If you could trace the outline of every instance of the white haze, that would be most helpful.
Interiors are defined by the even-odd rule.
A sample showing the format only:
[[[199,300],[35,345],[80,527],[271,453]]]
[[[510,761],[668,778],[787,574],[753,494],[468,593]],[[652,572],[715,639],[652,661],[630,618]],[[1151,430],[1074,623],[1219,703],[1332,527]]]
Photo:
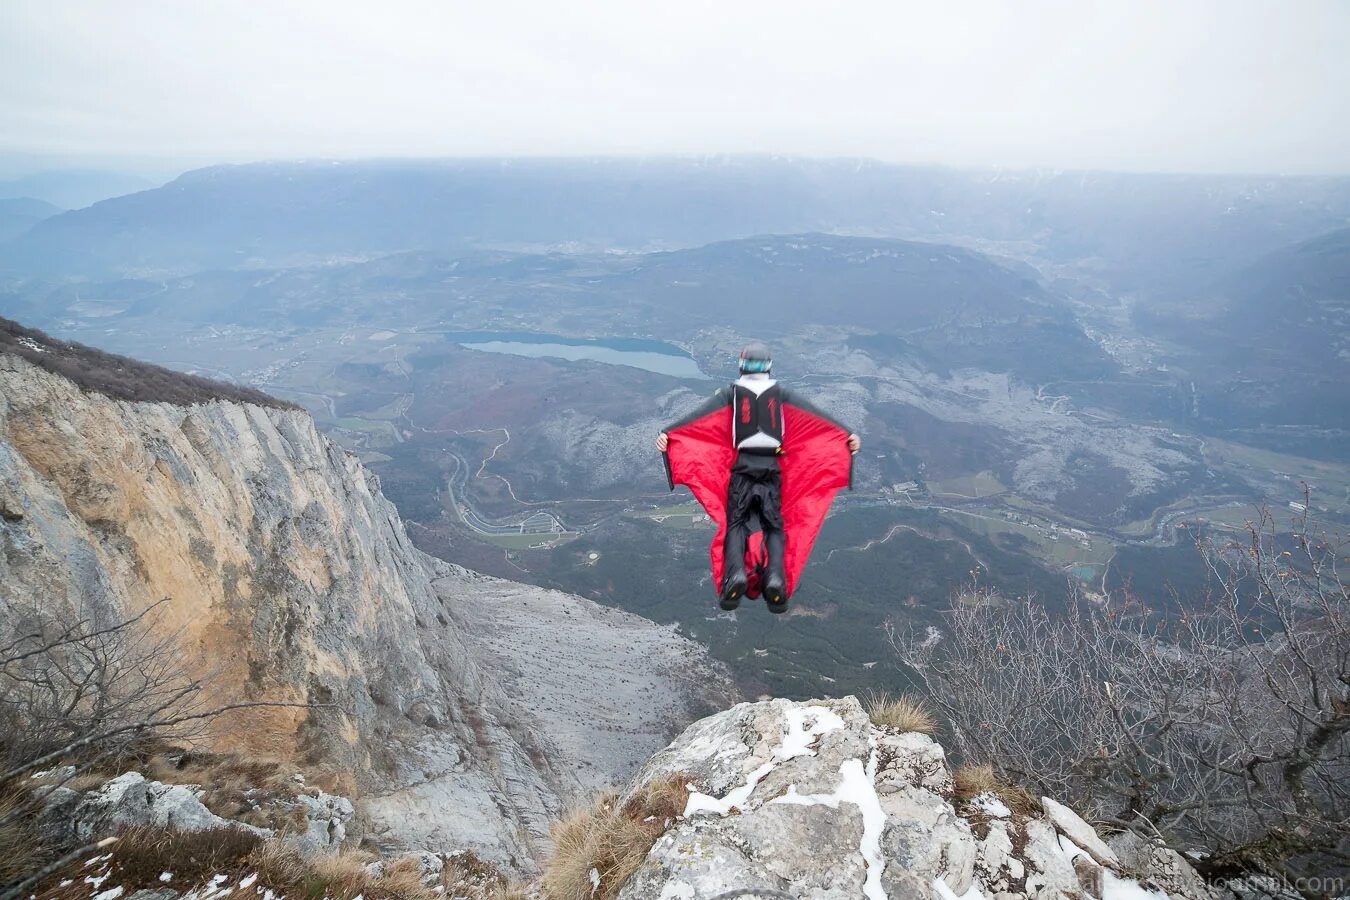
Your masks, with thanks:
[[[1151,171],[1350,172],[1350,4],[1339,0],[1184,2],[829,3],[811,2],[368,2],[105,2],[6,0],[0,7],[0,157],[91,163],[133,159],[191,164],[281,157],[759,153],[869,157],[895,161]]]

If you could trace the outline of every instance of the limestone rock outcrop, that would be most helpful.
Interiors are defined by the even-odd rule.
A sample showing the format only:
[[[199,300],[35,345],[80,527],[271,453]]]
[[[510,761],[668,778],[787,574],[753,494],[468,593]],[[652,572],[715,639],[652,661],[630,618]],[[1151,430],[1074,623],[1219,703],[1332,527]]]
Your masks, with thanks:
[[[716,897],[863,898],[998,900],[1170,896],[1176,900],[1212,900],[1207,887],[1182,859],[1130,847],[1129,866],[1072,809],[1048,800],[1035,816],[1012,811],[991,796],[958,801],[943,748],[929,736],[874,727],[855,698],[796,703],[781,699],[739,705],[695,723],[643,768],[629,792],[661,777],[680,776],[693,787],[685,814],[664,833],[620,893],[621,900],[711,900]]]
[[[173,635],[189,674],[205,678],[211,703],[263,700],[309,705],[245,710],[221,718],[203,739],[208,747],[293,761],[298,768],[346,778],[338,787],[368,810],[372,836],[381,846],[473,851],[486,859],[525,872],[546,847],[548,824],[566,804],[589,791],[599,772],[622,778],[670,737],[669,729],[725,704],[732,692],[725,674],[698,647],[667,628],[572,597],[475,575],[415,550],[373,473],[322,435],[305,412],[217,400],[189,405],[121,401],[91,392],[18,356],[0,352],[0,617],[25,606],[105,622],[139,613],[163,599],[150,620],[162,635]],[[558,697],[532,689],[528,664],[595,708],[643,710],[636,718],[596,715],[592,724],[609,738],[592,742],[553,727]],[[584,618],[585,628],[560,629],[568,638],[525,648],[511,630],[539,615]],[[610,654],[597,667],[592,647]],[[493,610],[473,598],[491,594]]]
[[[267,830],[224,819],[212,813],[201,801],[202,792],[197,786],[169,784],[148,780],[137,772],[128,772],[110,779],[95,789],[83,792],[60,786],[37,788],[45,792],[42,819],[47,828],[61,838],[66,832],[75,842],[86,843],[109,836],[124,828],[151,827],[181,831],[194,831],[233,826],[266,836],[272,834]]]

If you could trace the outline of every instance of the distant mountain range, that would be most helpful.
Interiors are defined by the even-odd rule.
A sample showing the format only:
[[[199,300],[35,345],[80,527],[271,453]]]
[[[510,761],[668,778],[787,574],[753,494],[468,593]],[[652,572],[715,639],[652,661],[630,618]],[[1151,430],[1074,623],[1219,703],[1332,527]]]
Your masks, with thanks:
[[[1232,334],[1269,346],[1271,337],[1279,337],[1291,356],[1318,365],[1350,368],[1350,228],[1343,228],[1271,253],[1222,283],[1223,294],[1230,299],[1225,318]]]
[[[876,331],[906,344],[899,356],[920,354],[928,367],[939,370],[965,366],[1017,372],[1026,378],[1099,376],[1115,368],[1100,348],[1086,337],[1061,299],[1046,291],[1030,268],[1001,264],[983,254],[950,245],[818,234],[765,236],[677,251],[644,255],[631,269],[589,286],[589,290],[613,292],[615,299],[636,298],[650,307],[652,319],[673,331],[688,322],[713,323],[768,337],[810,324]]]
[[[430,253],[393,254],[370,261],[285,270],[217,270],[180,277],[100,280],[0,299],[12,312],[46,325],[95,311],[101,323],[125,328],[149,321],[181,321],[186,329],[204,324],[279,327],[347,326],[374,321],[396,328],[443,328],[448,313],[473,327],[496,328],[505,315],[528,315],[543,330],[592,332],[601,327],[628,333],[689,338],[711,324],[769,338],[823,325],[859,333],[857,339],[889,360],[910,359],[935,372],[964,367],[1015,372],[1028,380],[1097,377],[1116,369],[1111,360],[1080,328],[1063,298],[1046,289],[1031,268],[953,245],[821,234],[759,236],[675,251],[640,254],[530,254],[472,251],[460,257]]]
[[[112,171],[83,169],[60,169],[0,180],[0,198],[35,198],[64,209],[78,209],[106,199],[152,188],[161,183],[141,176]]]
[[[0,241],[9,240],[25,232],[38,222],[62,212],[61,208],[47,202],[29,197],[0,199]]]
[[[1350,228],[1342,228],[1270,252],[1197,292],[1195,304],[1161,311],[1137,311],[1138,326],[1182,349],[1178,361],[1201,388],[1195,407],[1202,421],[1222,424],[1243,440],[1264,442],[1278,448],[1343,457],[1346,431],[1350,429]],[[1318,442],[1306,435],[1293,439],[1289,426],[1327,430]]]
[[[1116,290],[1185,292],[1277,248],[1350,223],[1350,179],[979,171],[895,166],[863,161],[732,157],[711,159],[628,159],[303,162],[220,166],[187,173],[167,185],[52,218],[0,247],[0,269],[18,274],[184,273],[208,268],[274,265],[411,250],[480,248],[673,249],[770,233],[824,232],[934,240],[995,250],[1004,255],[1078,267]]]

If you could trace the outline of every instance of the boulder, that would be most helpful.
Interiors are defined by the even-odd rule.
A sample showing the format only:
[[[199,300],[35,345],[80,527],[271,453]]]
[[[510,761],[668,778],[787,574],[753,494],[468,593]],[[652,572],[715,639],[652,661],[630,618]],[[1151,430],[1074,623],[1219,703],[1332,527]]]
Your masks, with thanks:
[[[193,831],[224,827],[237,827],[270,837],[270,831],[219,817],[212,813],[200,802],[201,789],[194,785],[174,785],[146,780],[140,773],[128,772],[106,782],[100,787],[85,794],[70,808],[68,826],[76,838],[87,841],[97,839],[124,827],[147,826]],[[70,799],[62,795],[59,800],[67,803]]]
[[[1215,900],[1224,895],[1212,888],[1181,855],[1133,832],[1124,832],[1110,837],[1107,842],[1127,872],[1146,873],[1158,887],[1172,896],[1189,898],[1193,900]]]
[[[1097,834],[1094,828],[1088,824],[1074,811],[1050,798],[1044,797],[1041,801],[1047,817],[1057,830],[1094,859],[1100,865],[1118,867],[1120,862],[1115,853]]]
[[[220,827],[238,827],[265,837],[272,836],[273,831],[214,815],[200,800],[204,792],[201,786],[170,784],[147,780],[137,772],[127,772],[84,794],[62,787],[53,788],[44,799],[40,822],[52,835],[67,834],[81,840],[97,839],[124,827],[145,826],[194,831]],[[315,790],[287,799],[276,798],[268,801],[287,810],[299,810],[303,816],[305,828],[284,835],[283,840],[305,855],[338,853],[347,836],[347,827],[356,812],[349,798]]]
[[[941,900],[1058,900],[1121,895],[1132,890],[1161,897],[1157,887],[1166,884],[1174,900],[1215,900],[1183,859],[1141,852],[1130,856],[1140,867],[1129,866],[1072,810],[1047,798],[1044,813],[1032,817],[989,802],[953,805],[954,784],[943,747],[927,735],[876,728],[855,698],[795,702],[782,699],[743,704],[696,722],[643,767],[621,804],[648,783],[673,775],[686,780],[692,790],[683,815],[662,834],[618,896],[623,900],[709,900],[741,896]]]
[[[355,814],[354,806],[348,798],[319,791],[316,795],[300,794],[291,801],[291,805],[302,810],[305,817],[305,831],[287,834],[284,839],[305,854],[323,853],[332,855],[337,853],[346,838],[348,824]]]

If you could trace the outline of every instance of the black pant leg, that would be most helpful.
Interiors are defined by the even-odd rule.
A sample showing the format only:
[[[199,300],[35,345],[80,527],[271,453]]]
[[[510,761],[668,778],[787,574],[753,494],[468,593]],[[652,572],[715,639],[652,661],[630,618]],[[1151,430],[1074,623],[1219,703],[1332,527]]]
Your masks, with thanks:
[[[729,488],[727,511],[727,529],[724,541],[724,584],[731,577],[744,577],[747,546],[750,534],[750,519],[753,514],[752,484],[741,473],[733,471]]]
[[[761,524],[764,532],[767,560],[766,581],[778,581],[785,584],[785,555],[786,537],[781,514],[781,473],[776,469],[764,479],[759,494],[759,502],[761,513]]]
[[[774,581],[785,584],[785,555],[786,535],[781,529],[773,528],[766,528],[764,532],[767,556],[767,564],[766,583]]]

